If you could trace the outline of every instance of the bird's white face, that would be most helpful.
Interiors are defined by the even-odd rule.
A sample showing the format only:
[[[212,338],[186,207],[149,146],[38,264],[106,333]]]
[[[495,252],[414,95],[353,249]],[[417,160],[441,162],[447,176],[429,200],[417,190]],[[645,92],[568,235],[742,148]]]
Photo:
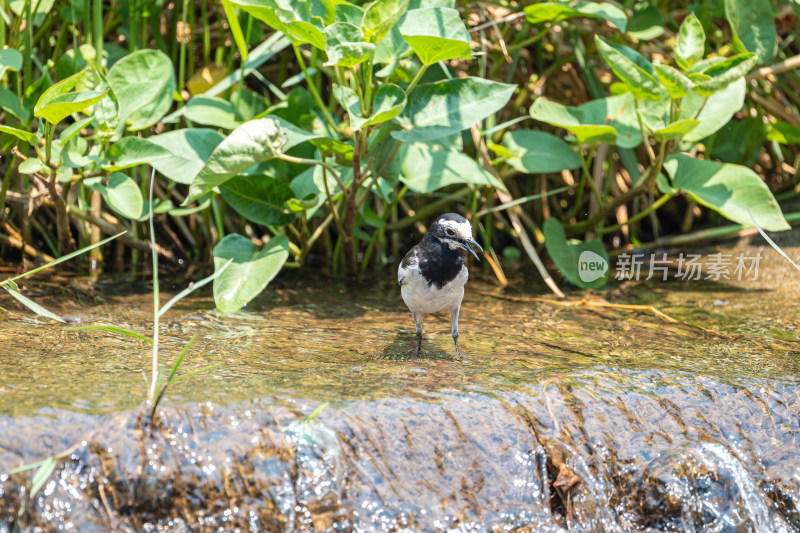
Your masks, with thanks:
[[[470,242],[473,238],[471,226],[468,221],[459,222],[451,220],[445,220],[439,222],[444,230],[444,237],[440,239],[447,244],[450,249],[457,249],[463,247],[463,242]]]

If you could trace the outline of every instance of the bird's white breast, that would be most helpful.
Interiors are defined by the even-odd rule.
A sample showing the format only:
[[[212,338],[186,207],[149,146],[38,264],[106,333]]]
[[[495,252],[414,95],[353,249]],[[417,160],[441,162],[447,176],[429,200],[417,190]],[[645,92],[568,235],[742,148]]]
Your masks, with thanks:
[[[401,293],[404,300],[409,309],[417,313],[433,313],[442,310],[453,310],[459,307],[464,295],[464,287],[468,279],[468,270],[466,266],[462,266],[461,270],[455,278],[443,285],[441,289],[437,288],[434,284],[429,284],[415,263],[407,268],[401,266],[398,272],[398,278],[403,280],[401,288]]]

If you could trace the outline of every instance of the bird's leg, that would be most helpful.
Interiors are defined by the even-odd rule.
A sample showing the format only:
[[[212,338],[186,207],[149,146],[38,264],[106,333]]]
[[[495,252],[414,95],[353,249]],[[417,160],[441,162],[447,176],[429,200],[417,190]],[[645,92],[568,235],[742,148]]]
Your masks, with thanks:
[[[456,359],[460,358],[460,354],[458,340],[459,333],[458,330],[458,319],[460,307],[458,307],[451,311],[451,320],[452,336],[454,341],[456,353]]]
[[[417,338],[416,356],[418,357],[420,355],[423,332],[422,328],[421,315],[417,313],[411,313],[414,319]]]

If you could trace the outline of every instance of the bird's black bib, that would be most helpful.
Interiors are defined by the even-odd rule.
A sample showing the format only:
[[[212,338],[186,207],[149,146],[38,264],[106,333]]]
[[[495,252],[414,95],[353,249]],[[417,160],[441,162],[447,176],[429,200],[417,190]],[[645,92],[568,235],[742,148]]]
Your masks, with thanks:
[[[427,234],[416,248],[416,255],[413,251],[406,255],[400,265],[404,268],[410,268],[416,260],[420,271],[429,286],[435,286],[438,290],[457,277],[464,266],[464,257],[467,253],[462,250],[454,250],[431,235]]]

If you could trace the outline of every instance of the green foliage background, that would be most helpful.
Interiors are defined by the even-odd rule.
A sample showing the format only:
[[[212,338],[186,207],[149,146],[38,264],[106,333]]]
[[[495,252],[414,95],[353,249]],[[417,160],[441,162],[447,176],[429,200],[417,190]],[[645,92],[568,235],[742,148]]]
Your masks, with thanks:
[[[554,292],[560,292],[539,256],[543,249],[566,278],[583,287],[569,258],[577,250],[590,248],[604,254],[669,244],[671,237],[729,220],[749,226],[751,211],[758,225],[769,231],[785,230],[796,217],[781,210],[796,196],[800,123],[800,57],[793,30],[799,9],[797,2],[762,0],[683,2],[461,3],[450,0],[378,0],[362,3],[332,0],[224,0],[220,3],[155,0],[0,0],[0,171],[0,244],[5,258],[59,256],[125,230],[119,244],[93,249],[95,263],[107,258],[136,265],[149,250],[147,219],[152,211],[163,257],[230,266],[214,278],[215,300],[222,311],[235,311],[259,293],[281,269],[320,265],[332,275],[361,275],[399,259],[414,232],[443,211],[463,211],[486,247],[489,267],[503,283],[502,259],[521,247]],[[153,198],[149,196],[149,167],[156,169]]]

